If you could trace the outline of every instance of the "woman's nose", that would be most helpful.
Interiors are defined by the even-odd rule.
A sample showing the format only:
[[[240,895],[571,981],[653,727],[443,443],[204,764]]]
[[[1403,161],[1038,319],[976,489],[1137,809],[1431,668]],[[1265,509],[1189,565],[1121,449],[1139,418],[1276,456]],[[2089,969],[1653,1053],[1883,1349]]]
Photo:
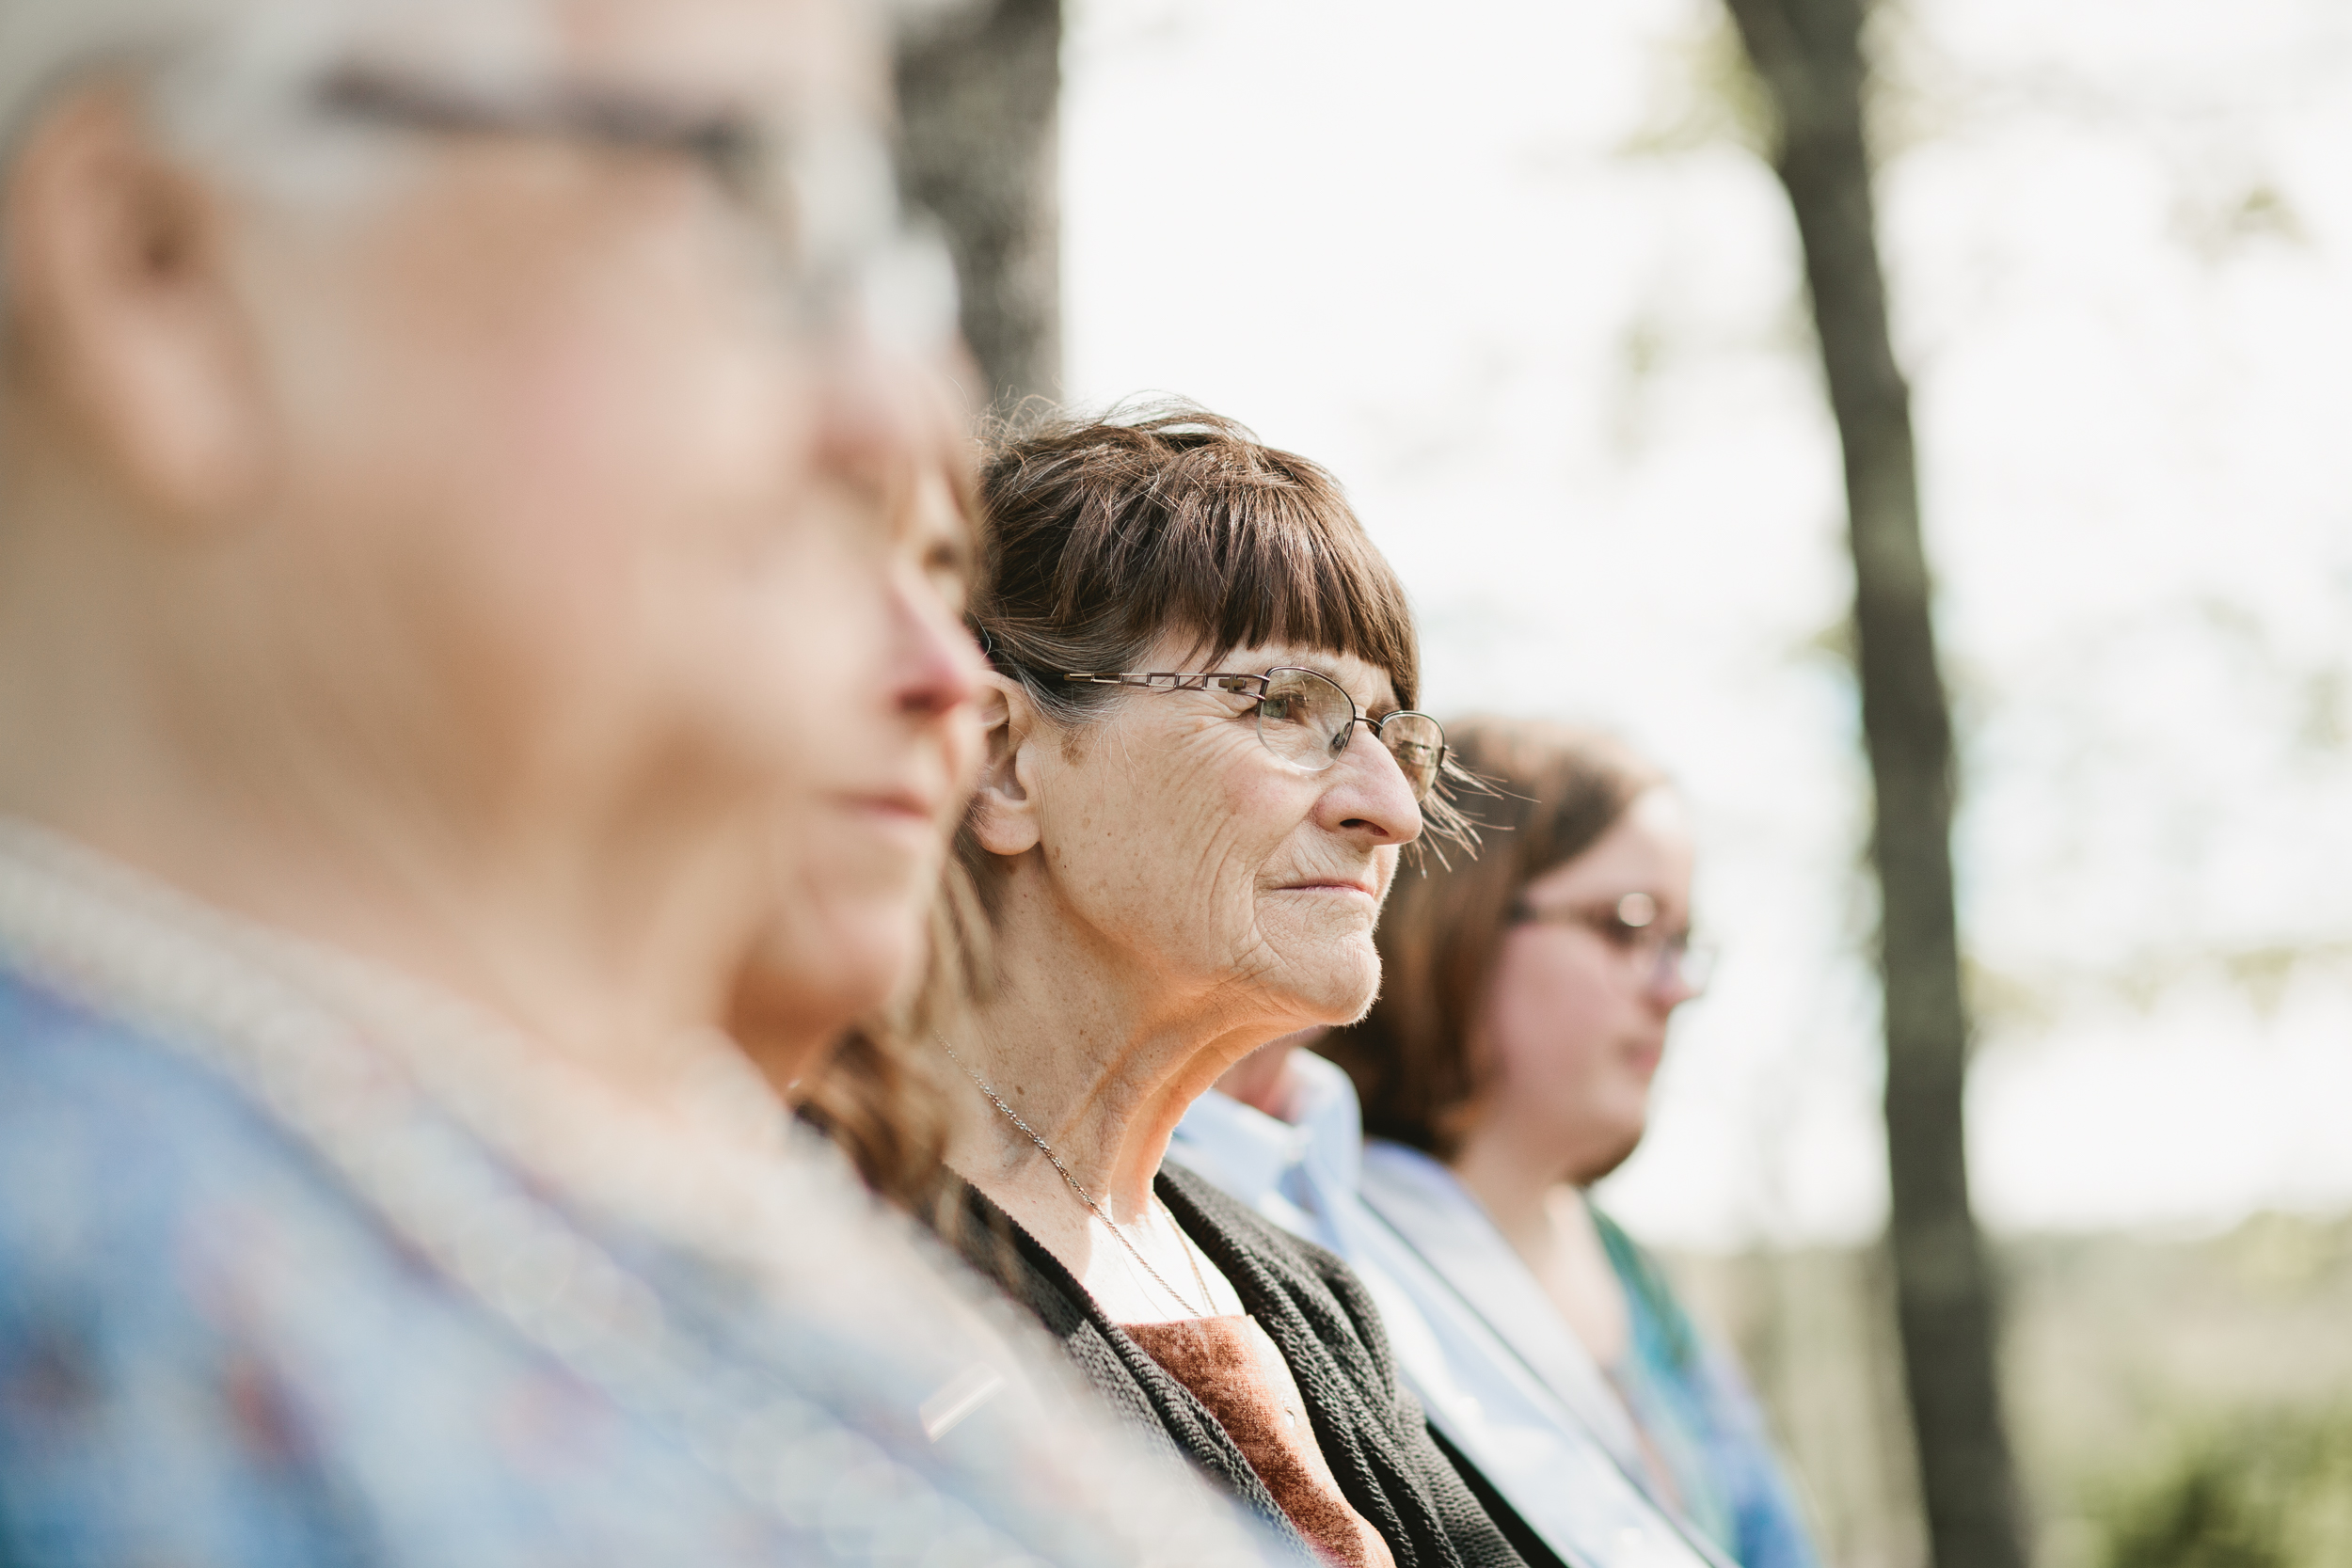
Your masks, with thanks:
[[[1660,949],[1653,959],[1643,987],[1643,995],[1661,1015],[1670,1013],[1684,1003],[1692,999],[1701,992],[1685,972],[1683,955],[1670,947]]]
[[[897,595],[894,618],[893,697],[897,710],[912,718],[937,719],[977,701],[985,664],[979,648],[962,623],[935,593],[920,589]]]
[[[1368,726],[1359,723],[1331,770],[1334,786],[1324,794],[1319,814],[1330,827],[1369,836],[1378,843],[1402,845],[1420,837],[1423,824],[1419,803],[1399,762]]]

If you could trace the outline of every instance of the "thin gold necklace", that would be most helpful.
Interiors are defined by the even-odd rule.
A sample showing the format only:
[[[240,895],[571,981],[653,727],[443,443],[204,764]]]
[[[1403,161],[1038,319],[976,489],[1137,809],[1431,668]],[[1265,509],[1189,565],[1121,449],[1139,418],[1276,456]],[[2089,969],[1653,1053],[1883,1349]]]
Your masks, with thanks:
[[[1090,1212],[1102,1221],[1139,1266],[1186,1312],[1195,1310],[1128,1238],[1120,1227],[1071,1171],[1046,1141],[970,1067],[964,1063],[944,1037],[933,1036],[945,1053],[1000,1113],[1035,1145]],[[1197,1314],[1203,1319],[1214,1316],[1214,1299],[1191,1245],[1178,1227],[1179,1239],[1204,1304]]]

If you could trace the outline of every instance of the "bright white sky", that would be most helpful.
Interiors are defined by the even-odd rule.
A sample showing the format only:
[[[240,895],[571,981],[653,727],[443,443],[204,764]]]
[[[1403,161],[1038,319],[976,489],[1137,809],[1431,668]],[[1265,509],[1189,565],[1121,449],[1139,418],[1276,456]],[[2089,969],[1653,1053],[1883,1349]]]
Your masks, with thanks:
[[[1677,1022],[1653,1135],[1609,1196],[1653,1240],[1700,1245],[1866,1236],[1884,1212],[1867,883],[1858,878],[1865,795],[1851,681],[1826,642],[1849,596],[1834,430],[1820,403],[1790,223],[1770,172],[1736,143],[1709,88],[1726,42],[1712,1],[1073,0],[1062,134],[1070,395],[1084,404],[1150,389],[1191,396],[1335,468],[1415,594],[1427,639],[1430,707],[1557,714],[1618,728],[1675,770],[1703,819],[1702,918],[1726,950],[1716,990]],[[2256,1208],[2352,1206],[2352,9],[2331,0],[1914,0],[1890,21],[1882,212],[1901,356],[1913,380],[1947,656],[1968,752],[1960,853],[1967,944],[1988,980],[1970,1112],[1979,1209],[2001,1229],[2222,1223]]]

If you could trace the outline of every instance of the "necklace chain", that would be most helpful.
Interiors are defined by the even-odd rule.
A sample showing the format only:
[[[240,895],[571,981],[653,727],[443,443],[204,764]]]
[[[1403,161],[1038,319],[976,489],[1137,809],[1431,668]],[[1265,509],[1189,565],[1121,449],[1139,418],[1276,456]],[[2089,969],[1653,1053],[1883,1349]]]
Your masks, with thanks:
[[[996,1091],[959,1056],[944,1038],[934,1036],[943,1050],[991,1103],[1041,1152],[1085,1206],[1107,1227],[1125,1250],[1173,1301],[1189,1312],[1193,1307],[1139,1250],[1047,1143]],[[1184,1252],[1204,1302],[1199,1315],[1205,1318],[1214,1315],[1214,1299],[1189,1243],[1184,1243]]]

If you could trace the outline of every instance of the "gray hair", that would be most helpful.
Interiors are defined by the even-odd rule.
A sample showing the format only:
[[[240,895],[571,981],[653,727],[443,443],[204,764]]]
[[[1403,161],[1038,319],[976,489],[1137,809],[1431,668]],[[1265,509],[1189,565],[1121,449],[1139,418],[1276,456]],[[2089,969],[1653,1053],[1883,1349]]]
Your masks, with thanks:
[[[415,166],[397,143],[319,115],[313,91],[358,56],[428,67],[437,80],[490,90],[534,85],[557,52],[556,0],[0,0],[0,181],[47,106],[72,87],[111,72],[136,88],[156,136],[172,150],[256,196],[335,215],[363,207],[383,193],[396,169]],[[850,156],[866,143],[848,137],[811,186],[869,227],[887,221],[897,208],[886,153],[876,146],[870,170]],[[953,322],[952,277],[942,257],[935,266],[901,265],[884,283],[918,302],[912,314]],[[883,34],[959,0],[837,0]]]

